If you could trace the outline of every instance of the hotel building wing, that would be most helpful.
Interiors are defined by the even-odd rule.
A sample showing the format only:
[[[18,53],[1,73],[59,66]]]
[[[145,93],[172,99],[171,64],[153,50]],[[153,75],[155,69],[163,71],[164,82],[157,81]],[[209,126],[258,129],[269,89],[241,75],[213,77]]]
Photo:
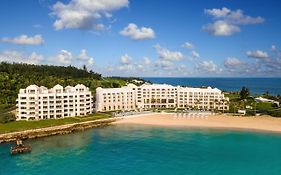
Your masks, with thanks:
[[[228,103],[229,99],[224,97],[224,95],[219,89],[210,87],[204,88],[196,88],[175,86],[163,84],[144,84],[140,86],[136,86],[132,84],[119,88],[97,88],[96,95],[96,111],[103,111],[126,110],[141,110],[155,108],[183,108],[188,109],[223,110],[228,110],[229,108]]]
[[[35,85],[30,85],[25,89],[21,89],[18,95],[17,104],[17,120],[38,120],[42,119],[63,118],[73,116],[81,116],[89,114],[93,112],[93,102],[92,95],[88,88],[81,84],[79,84],[74,87],[68,86],[64,88],[60,85],[57,85],[50,89],[43,86],[39,87]]]

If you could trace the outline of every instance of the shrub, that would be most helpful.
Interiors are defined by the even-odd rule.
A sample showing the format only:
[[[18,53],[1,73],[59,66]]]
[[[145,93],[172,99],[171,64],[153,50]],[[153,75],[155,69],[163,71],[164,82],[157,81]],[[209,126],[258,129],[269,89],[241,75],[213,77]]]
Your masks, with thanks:
[[[269,111],[269,115],[273,116],[274,117],[281,117],[281,110],[277,111]]]
[[[0,123],[7,123],[13,121],[17,120],[16,119],[15,115],[13,113],[7,112],[9,113],[4,113],[0,114]]]

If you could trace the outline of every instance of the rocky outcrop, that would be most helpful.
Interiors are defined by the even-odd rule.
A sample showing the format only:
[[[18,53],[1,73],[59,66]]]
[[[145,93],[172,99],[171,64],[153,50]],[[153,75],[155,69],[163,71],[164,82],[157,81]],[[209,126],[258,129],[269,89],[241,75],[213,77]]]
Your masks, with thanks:
[[[28,130],[19,132],[15,132],[4,134],[0,134],[0,143],[9,142],[15,141],[17,138],[26,139],[30,139],[43,137],[57,135],[69,134],[70,133],[96,127],[108,126],[109,125],[113,122],[117,120],[116,118],[112,118],[108,119],[104,119],[92,121],[70,124],[58,126],[44,128],[38,129]]]

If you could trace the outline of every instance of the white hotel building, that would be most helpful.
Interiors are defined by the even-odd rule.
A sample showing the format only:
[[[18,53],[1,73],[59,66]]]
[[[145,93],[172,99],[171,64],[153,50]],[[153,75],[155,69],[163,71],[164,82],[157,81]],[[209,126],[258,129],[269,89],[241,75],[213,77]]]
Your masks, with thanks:
[[[131,84],[120,88],[100,88],[100,87],[96,89],[96,111],[103,111],[126,110],[143,110],[153,108],[179,108],[186,109],[225,110],[229,109],[228,103],[229,99],[225,97],[221,90],[214,88],[209,87],[207,88],[197,88],[174,86],[163,84],[144,84],[138,87],[138,86]]]
[[[18,95],[17,104],[17,120],[38,120],[42,119],[63,118],[73,116],[81,116],[89,114],[93,112],[93,98],[91,92],[87,87],[81,84],[79,84],[74,87],[68,86],[64,88],[60,85],[57,85],[50,89],[43,86],[39,87],[35,85],[30,85],[25,89],[21,89]]]

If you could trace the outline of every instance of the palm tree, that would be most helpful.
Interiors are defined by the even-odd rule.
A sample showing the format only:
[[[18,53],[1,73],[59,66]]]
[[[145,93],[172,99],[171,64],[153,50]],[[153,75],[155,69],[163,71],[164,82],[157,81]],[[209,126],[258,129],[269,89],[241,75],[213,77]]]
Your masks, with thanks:
[[[237,113],[236,112],[237,103],[233,101],[232,104],[233,102],[233,113]]]
[[[223,100],[225,101],[225,105],[227,105],[227,106],[231,103],[227,100]]]

